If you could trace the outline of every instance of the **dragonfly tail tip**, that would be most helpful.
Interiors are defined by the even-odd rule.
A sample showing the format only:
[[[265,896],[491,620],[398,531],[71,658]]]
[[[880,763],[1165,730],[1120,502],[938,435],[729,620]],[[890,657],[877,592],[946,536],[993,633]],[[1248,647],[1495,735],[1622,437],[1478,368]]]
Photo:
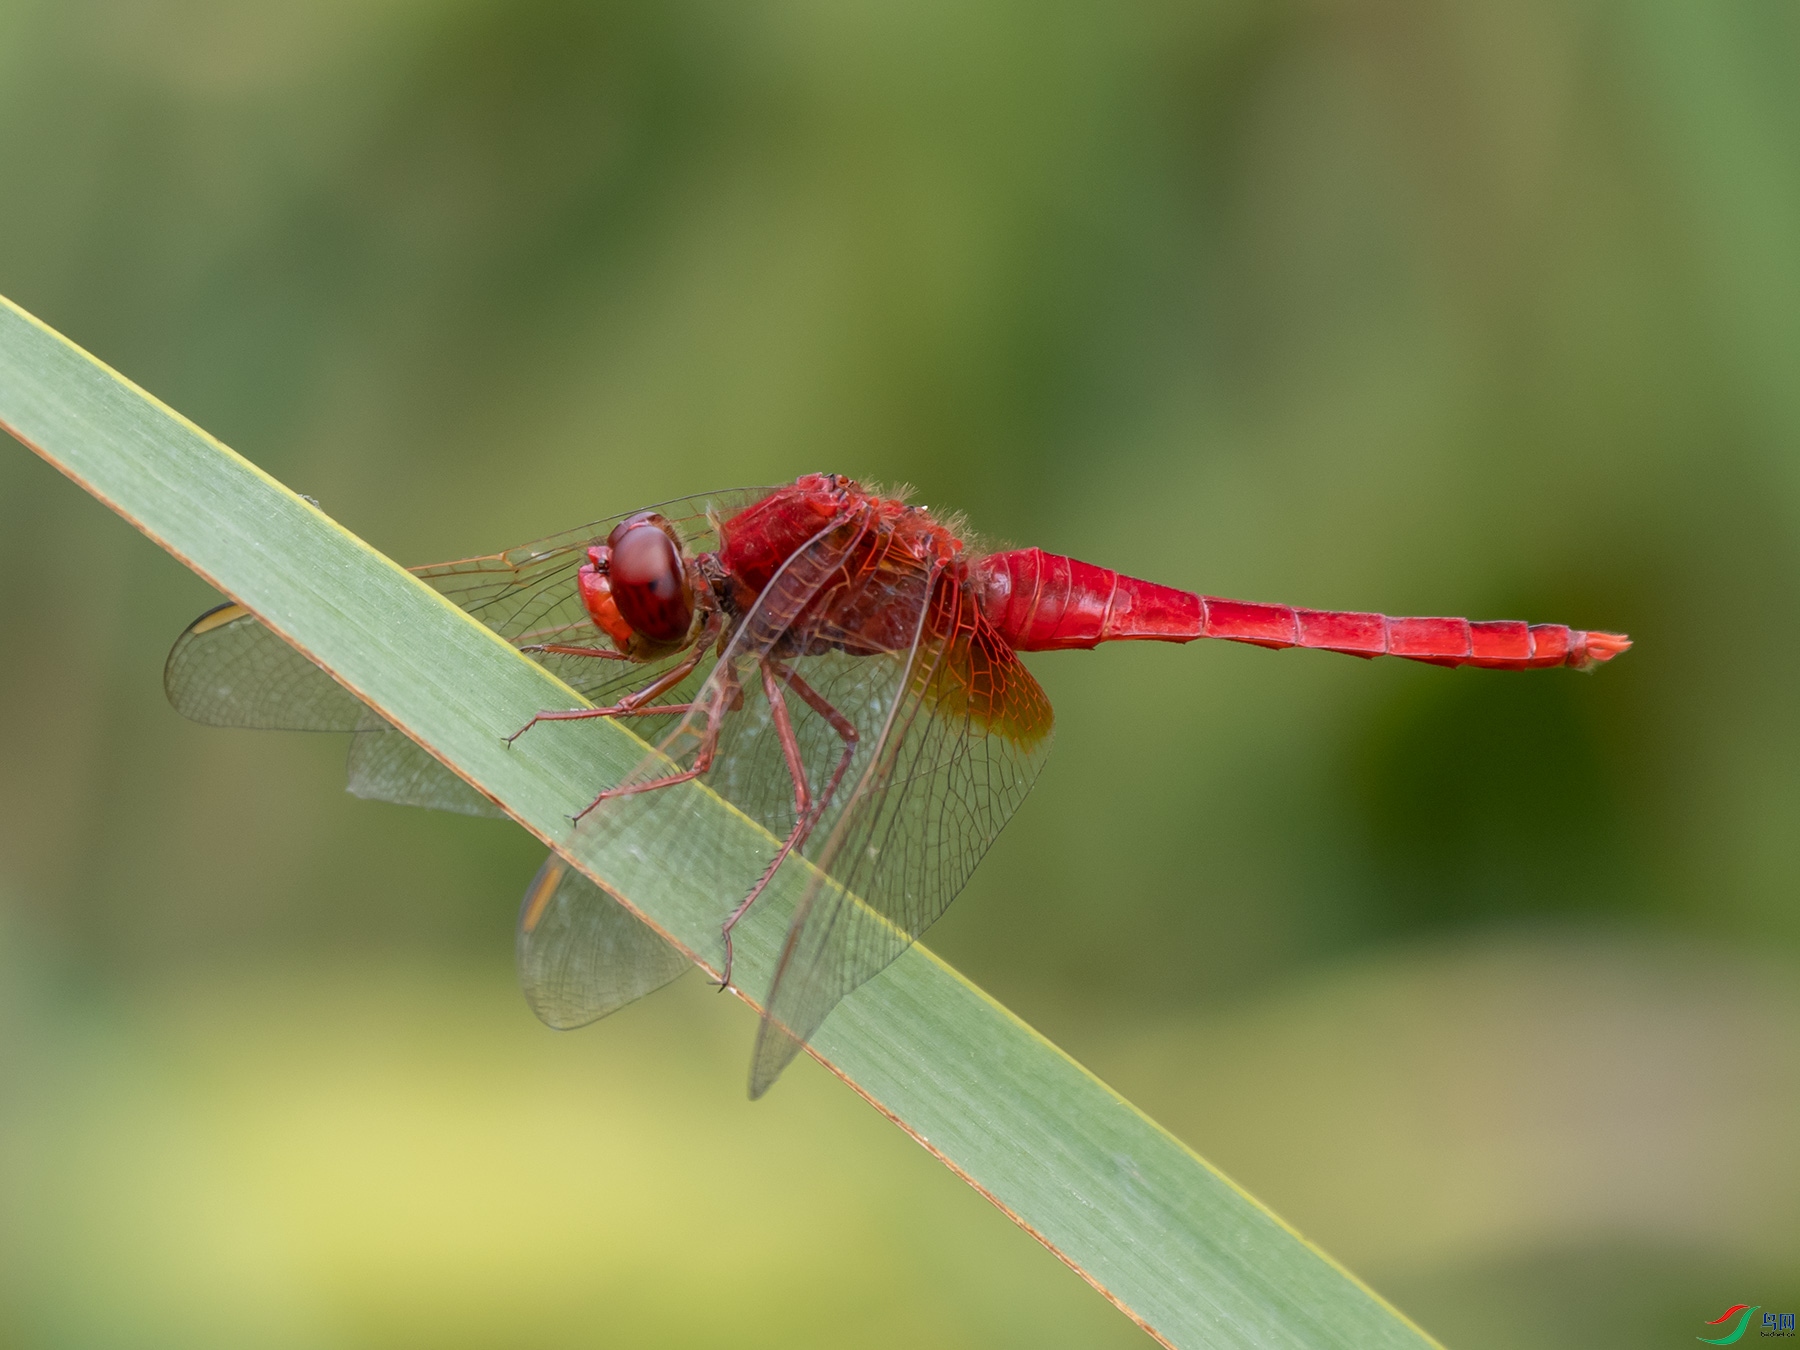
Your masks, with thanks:
[[[1583,635],[1582,656],[1575,664],[1581,670],[1592,670],[1630,649],[1633,644],[1628,635],[1590,630]]]

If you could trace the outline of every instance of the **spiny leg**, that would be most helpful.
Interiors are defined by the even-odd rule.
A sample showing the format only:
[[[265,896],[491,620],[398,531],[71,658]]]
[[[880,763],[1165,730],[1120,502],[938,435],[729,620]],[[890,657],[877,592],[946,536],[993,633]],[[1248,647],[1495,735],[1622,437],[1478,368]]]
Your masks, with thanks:
[[[719,983],[721,992],[729,986],[733,955],[732,930],[772,880],[782,863],[797,848],[803,845],[835,794],[854,757],[859,737],[853,725],[795,672],[775,660],[761,661],[761,674],[772,717],[795,788],[796,824],[747,896],[724,921],[721,931],[724,943],[724,964]],[[825,720],[845,742],[843,754],[823,794],[812,800],[791,718],[777,680],[785,684]]]
[[[776,661],[775,668],[780,678],[820,716],[825,720],[844,741],[844,751],[832,777],[814,807],[814,824],[834,795],[855,756],[859,738],[854,725],[795,672]]]
[[[600,709],[547,710],[534,716],[531,723],[512,736],[505,738],[509,744],[518,735],[535,723],[541,721],[582,720],[598,717],[619,717],[652,716],[674,713],[684,713],[695,707],[694,703],[679,704],[637,708],[617,706]]]
[[[794,807],[797,821],[806,819],[811,807],[811,792],[806,780],[805,768],[787,705],[777,681],[772,661],[763,660],[759,665],[761,679],[794,789]]]
[[[603,648],[557,644],[535,644],[518,648],[521,652],[565,655],[615,661],[630,661],[630,657],[623,653]]]
[[[539,711],[525,725],[504,739],[510,744],[541,721],[581,720],[600,717],[642,715],[651,715],[676,709],[651,709],[639,714],[641,707],[677,685],[696,668],[703,657],[717,626],[715,622],[711,621],[683,660],[643,688],[626,696],[610,707]],[[612,659],[610,654],[594,649],[542,647],[535,650],[560,650],[568,654],[593,655]]]
[[[572,818],[577,823],[604,801],[671,786],[698,778],[710,768],[716,749],[725,713],[730,710],[737,692],[737,680],[732,658],[726,658],[719,667],[719,682],[708,696],[707,721],[693,765],[687,770],[642,783],[628,784],[605,790]],[[697,702],[686,706],[691,708],[700,706]],[[661,710],[643,710],[647,714]]]

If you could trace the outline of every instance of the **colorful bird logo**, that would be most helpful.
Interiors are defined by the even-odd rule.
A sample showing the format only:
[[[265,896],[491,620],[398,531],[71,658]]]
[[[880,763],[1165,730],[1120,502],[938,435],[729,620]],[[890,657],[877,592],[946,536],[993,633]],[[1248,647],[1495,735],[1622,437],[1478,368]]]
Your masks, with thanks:
[[[1739,1304],[1732,1306],[1717,1318],[1705,1323],[1709,1326],[1719,1326],[1736,1315],[1738,1319],[1734,1328],[1727,1334],[1718,1338],[1697,1337],[1696,1339],[1708,1344],[1719,1345],[1730,1345],[1741,1339],[1745,1333],[1751,1317],[1761,1305],[1749,1305]]]

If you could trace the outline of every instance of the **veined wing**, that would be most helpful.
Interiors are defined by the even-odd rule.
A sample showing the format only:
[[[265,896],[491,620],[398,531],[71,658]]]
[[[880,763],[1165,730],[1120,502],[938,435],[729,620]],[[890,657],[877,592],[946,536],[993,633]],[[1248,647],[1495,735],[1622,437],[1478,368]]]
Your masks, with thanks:
[[[532,1010],[551,1028],[571,1029],[586,1025],[669,983],[688,969],[687,958],[555,853],[551,853],[527,890],[520,909],[516,949],[520,981]]]
[[[371,711],[367,717],[380,725],[358,731],[352,738],[347,759],[347,789],[354,795],[367,799],[502,820],[506,813],[404,733],[377,718]]]
[[[817,872],[791,922],[758,1032],[749,1088],[754,1099],[766,1090],[842,998],[886,967],[944,912],[1031,787],[1049,751],[1053,712],[1043,690],[951,576],[941,573],[934,582],[930,611],[908,664],[903,696],[834,828],[817,854]]]
[[[226,603],[202,615],[176,640],[165,667],[165,689],[172,706],[190,719],[213,725],[264,729],[361,732],[350,753],[350,791],[365,797],[481,815],[502,814],[432,757],[414,745],[240,605]],[[575,576],[589,546],[604,540],[622,515],[499,553],[411,569],[416,575],[517,646],[558,641],[591,646],[600,640],[580,605]],[[596,702],[648,682],[675,659],[643,664],[546,654],[538,658],[559,678]],[[692,551],[717,547],[716,523],[766,495],[771,489],[745,489],[681,499],[654,507],[669,519]]]
[[[398,731],[239,604],[225,604],[203,614],[176,640],[165,667],[165,690],[172,705],[185,716],[207,724],[261,729],[353,732],[348,761],[348,788],[357,796],[481,816],[501,817],[504,813],[408,737]]]
[[[244,606],[226,603],[203,614],[176,640],[165,667],[165,689],[172,704],[187,718],[214,725],[289,730],[357,730],[365,725],[355,698],[257,620]],[[412,568],[413,573],[516,646],[561,642],[588,645],[599,638],[581,607],[575,577],[589,546],[604,541],[620,515],[495,554]],[[657,507],[694,552],[717,548],[717,523],[769,493],[772,489],[744,489],[676,500]],[[649,668],[587,658],[547,655],[543,662],[561,679],[590,697],[643,676]]]
[[[306,657],[266,627],[244,606],[229,602],[203,613],[177,638],[164,667],[165,692],[174,709],[190,719],[210,725],[288,730],[355,731],[373,716],[359,700]]]
[[[604,542],[623,514],[495,554],[412,568],[414,574],[514,645],[520,647],[549,644],[604,645],[581,603],[575,578],[590,546]],[[690,555],[718,549],[718,524],[770,494],[775,489],[754,487],[668,501],[652,508],[669,521]],[[647,683],[677,658],[657,663],[625,663],[551,653],[533,654],[535,660],[597,705]]]

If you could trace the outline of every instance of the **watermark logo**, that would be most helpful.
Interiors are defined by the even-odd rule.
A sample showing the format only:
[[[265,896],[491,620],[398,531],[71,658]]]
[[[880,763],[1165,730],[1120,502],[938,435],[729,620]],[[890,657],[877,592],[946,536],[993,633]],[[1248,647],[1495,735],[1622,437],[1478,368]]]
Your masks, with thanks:
[[[1735,1323],[1729,1333],[1717,1338],[1701,1336],[1695,1338],[1707,1344],[1720,1345],[1729,1345],[1738,1342],[1745,1334],[1751,1317],[1761,1305],[1733,1305],[1717,1318],[1705,1323],[1709,1326],[1718,1326],[1735,1319]]]
[[[1717,1338],[1698,1336],[1697,1340],[1714,1345],[1733,1345],[1742,1339],[1761,1305],[1735,1304],[1718,1317],[1706,1323],[1707,1326],[1723,1326],[1730,1323],[1730,1330]],[[1793,1338],[1796,1333],[1796,1314],[1790,1313],[1766,1312],[1762,1314],[1760,1336],[1765,1338],[1774,1337]]]

